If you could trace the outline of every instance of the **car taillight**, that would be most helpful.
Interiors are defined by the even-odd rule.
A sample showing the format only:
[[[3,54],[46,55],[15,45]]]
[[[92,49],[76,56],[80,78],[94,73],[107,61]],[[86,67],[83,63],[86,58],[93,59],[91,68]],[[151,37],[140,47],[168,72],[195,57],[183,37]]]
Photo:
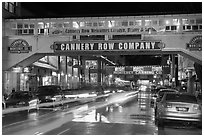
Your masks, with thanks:
[[[195,110],[199,110],[200,108],[198,104],[194,105],[193,106],[194,111]]]

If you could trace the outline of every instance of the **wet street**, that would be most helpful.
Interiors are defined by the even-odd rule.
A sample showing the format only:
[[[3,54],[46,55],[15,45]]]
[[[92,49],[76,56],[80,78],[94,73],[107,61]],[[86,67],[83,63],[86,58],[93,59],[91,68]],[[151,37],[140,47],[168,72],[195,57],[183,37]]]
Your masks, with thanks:
[[[108,97],[106,101],[100,100],[86,104],[70,107],[69,106],[63,110],[59,109],[53,110],[45,109],[41,109],[38,111],[33,111],[29,113],[23,112],[14,113],[3,115],[3,127],[2,131],[3,135],[18,135],[22,134],[27,135],[39,134],[56,135],[137,135],[192,135],[202,135],[202,130],[190,125],[183,125],[179,123],[165,123],[164,128],[158,128],[155,122],[154,112],[153,105],[151,105],[151,94],[147,91],[142,91],[140,92],[115,93]]]

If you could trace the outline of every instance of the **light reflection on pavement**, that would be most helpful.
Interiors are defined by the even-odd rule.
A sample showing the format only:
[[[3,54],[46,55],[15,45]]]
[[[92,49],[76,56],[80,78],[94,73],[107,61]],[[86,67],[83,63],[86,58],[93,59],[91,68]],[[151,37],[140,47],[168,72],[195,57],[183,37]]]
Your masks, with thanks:
[[[151,105],[151,94],[144,91],[138,93],[135,97],[135,95],[128,99],[128,101],[123,99],[124,103],[123,102],[119,103],[117,99],[117,103],[108,103],[108,101],[93,102],[88,104],[77,106],[72,109],[70,108],[50,114],[45,117],[38,117],[38,114],[34,113],[28,116],[33,121],[17,124],[8,128],[3,128],[3,134],[48,134],[52,135],[56,134],[79,135],[121,135],[119,134],[128,135],[132,135],[137,134],[144,135],[148,135],[163,134],[161,135],[170,134],[195,134],[202,134],[202,130],[198,129],[179,129],[168,127],[163,128],[165,129],[160,129],[155,125],[154,110]],[[126,95],[123,93],[119,94],[114,94],[115,97],[111,98],[112,99]],[[128,92],[128,97],[130,95]]]

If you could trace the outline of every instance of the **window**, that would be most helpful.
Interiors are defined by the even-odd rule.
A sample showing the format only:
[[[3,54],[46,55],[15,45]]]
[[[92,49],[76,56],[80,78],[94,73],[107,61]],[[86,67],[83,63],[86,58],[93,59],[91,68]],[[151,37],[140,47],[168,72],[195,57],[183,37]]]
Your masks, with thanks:
[[[188,19],[182,19],[182,24],[187,25],[188,23]]]
[[[98,26],[103,27],[105,26],[105,21],[100,21],[98,24]]]
[[[115,27],[115,21],[114,20],[112,21],[108,21],[108,27]]]
[[[196,24],[202,24],[202,19],[196,19]]]
[[[141,26],[142,24],[142,20],[136,20],[135,23],[136,26]]]
[[[64,22],[63,24],[64,28],[70,27],[69,26],[69,22]]]
[[[78,28],[80,27],[78,22],[74,21],[73,22],[73,28],[79,29]]]
[[[92,27],[92,23],[90,22],[85,22],[85,26],[88,27]]]
[[[192,30],[198,30],[199,26],[198,28],[198,25],[193,25],[192,28]]]
[[[9,10],[9,2],[5,2],[4,8],[7,10]]]
[[[85,27],[85,22],[80,22],[80,27]]]
[[[11,13],[15,13],[16,5],[17,7],[16,2],[4,2],[4,9]]]
[[[151,24],[151,20],[145,20],[145,26],[150,26]]]
[[[122,26],[128,26],[128,21],[123,21],[122,24]]]
[[[171,30],[177,30],[177,26],[171,26]]]
[[[129,21],[129,26],[133,26],[134,24],[134,22],[133,21]]]
[[[166,26],[166,30],[165,28],[166,31],[170,31],[170,26]]]

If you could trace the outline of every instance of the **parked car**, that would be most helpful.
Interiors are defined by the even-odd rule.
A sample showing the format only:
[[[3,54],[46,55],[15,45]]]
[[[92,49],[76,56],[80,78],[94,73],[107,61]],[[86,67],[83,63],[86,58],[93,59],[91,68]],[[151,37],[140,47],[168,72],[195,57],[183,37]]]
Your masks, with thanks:
[[[16,107],[29,106],[29,109],[38,108],[38,99],[33,92],[29,91],[18,91],[11,93],[4,101],[6,109],[7,108],[12,107]]]
[[[158,126],[163,126],[163,123],[167,120],[181,121],[196,122],[197,125],[200,126],[202,125],[202,112],[201,107],[197,100],[197,99],[194,95],[186,93],[165,93],[161,101],[157,104],[156,117],[158,124]]]
[[[174,92],[178,93],[179,91],[175,89],[165,88],[167,89],[160,89],[157,94],[156,93],[154,97],[156,97],[156,102],[162,101],[161,100],[164,94],[170,92]]]
[[[40,103],[48,102],[59,101],[63,100],[64,96],[65,97],[62,90],[60,86],[56,85],[49,85],[45,86],[42,86],[38,87],[37,92],[36,90],[36,95],[39,99]]]

